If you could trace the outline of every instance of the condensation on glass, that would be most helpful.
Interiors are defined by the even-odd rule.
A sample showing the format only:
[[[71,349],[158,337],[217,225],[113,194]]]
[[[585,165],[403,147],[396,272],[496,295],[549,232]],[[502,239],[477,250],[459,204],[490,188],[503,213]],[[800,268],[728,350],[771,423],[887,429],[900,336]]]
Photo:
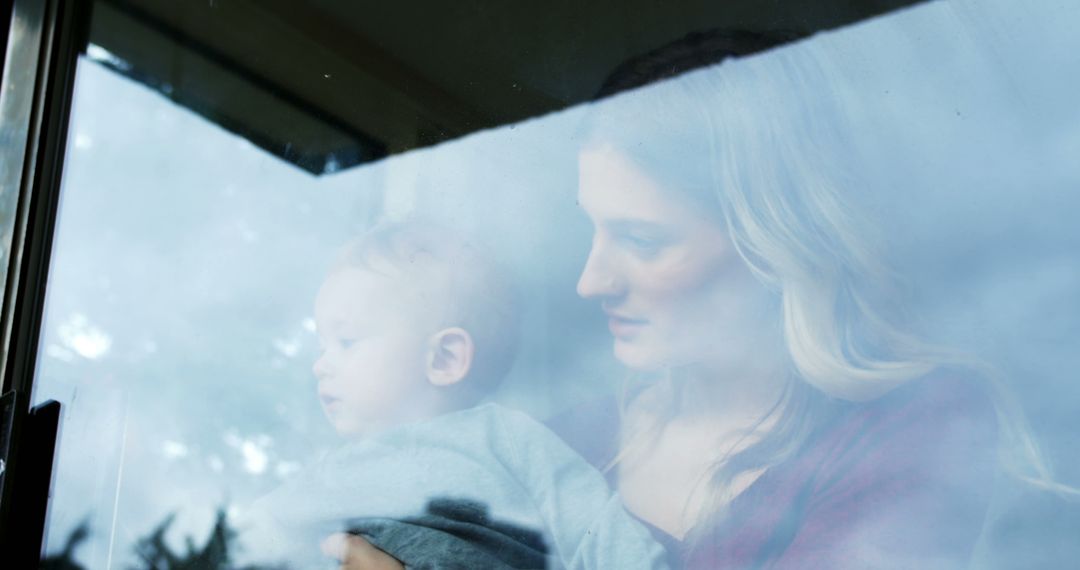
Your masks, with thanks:
[[[730,6],[659,11],[462,5],[362,8],[339,2],[134,3],[99,0],[78,71],[34,397],[65,404],[45,554],[87,568],[158,568],[169,559],[207,567],[335,566],[320,544],[333,533],[352,532],[411,565],[443,561],[473,567],[673,568],[743,567],[966,567],[1052,566],[1077,554],[1079,466],[1069,448],[1077,430],[1078,252],[1080,90],[1080,8],[1058,2],[931,2],[889,11]]]

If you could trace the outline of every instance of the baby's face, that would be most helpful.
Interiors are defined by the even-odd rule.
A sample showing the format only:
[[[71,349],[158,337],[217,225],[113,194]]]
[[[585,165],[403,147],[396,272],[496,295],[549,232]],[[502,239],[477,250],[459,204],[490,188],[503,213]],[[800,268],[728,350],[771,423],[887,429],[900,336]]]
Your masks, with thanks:
[[[321,352],[313,367],[314,374],[318,381],[318,395],[326,416],[338,433],[344,436],[356,436],[397,423],[421,410],[427,387],[424,364],[427,337],[410,315],[415,315],[415,307],[406,307],[408,295],[403,295],[398,281],[370,271],[346,267],[332,272],[320,288],[315,305],[315,317]]]

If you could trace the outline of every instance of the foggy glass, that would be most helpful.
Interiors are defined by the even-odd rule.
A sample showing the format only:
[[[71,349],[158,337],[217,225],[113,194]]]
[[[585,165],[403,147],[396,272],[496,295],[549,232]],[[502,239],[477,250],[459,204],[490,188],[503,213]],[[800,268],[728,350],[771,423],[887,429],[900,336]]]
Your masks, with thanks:
[[[175,552],[204,545],[221,514],[237,527],[236,561],[270,563],[262,543],[249,540],[262,507],[321,464],[328,481],[393,486],[393,462],[366,470],[334,428],[335,394],[320,393],[317,361],[338,342],[317,319],[316,299],[342,267],[357,267],[342,247],[375,228],[414,223],[478,245],[516,292],[518,317],[513,367],[482,399],[535,419],[508,430],[514,445],[559,456],[561,442],[540,425],[632,387],[640,375],[656,376],[692,350],[725,352],[724,338],[739,342],[741,331],[721,328],[720,336],[686,335],[691,348],[663,338],[669,353],[655,360],[631,342],[660,320],[643,305],[622,304],[603,288],[624,279],[651,292],[678,285],[649,268],[664,237],[611,234],[638,257],[633,269],[599,253],[606,206],[631,204],[583,193],[586,153],[605,146],[590,130],[605,117],[633,116],[645,100],[665,101],[716,84],[717,116],[746,121],[746,133],[795,107],[812,111],[807,139],[784,139],[803,158],[837,161],[843,171],[840,193],[882,238],[881,259],[902,287],[890,299],[908,329],[932,346],[964,354],[996,371],[1021,408],[1060,486],[1080,486],[1080,464],[1071,452],[1080,397],[1074,382],[1080,336],[1080,234],[1073,218],[1080,209],[1080,109],[1074,104],[1080,85],[1079,9],[1058,3],[958,2],[921,5],[600,100],[320,176],[310,174],[108,68],[124,64],[94,44],[79,63],[34,400],[56,399],[65,404],[45,552],[58,555],[80,524],[90,530],[73,555],[86,568],[139,567],[138,550],[158,527]],[[1039,566],[1051,544],[1072,553],[1080,519],[1075,502],[1004,474],[994,476],[977,538],[970,543],[972,567],[1006,567],[1019,560]],[[359,315],[449,312],[433,273],[413,272],[419,292],[399,283],[386,300],[367,296]],[[308,511],[335,510],[331,520],[362,518],[373,498],[302,488],[283,494],[283,510],[309,500]],[[650,180],[669,187],[716,166],[673,147],[666,165]],[[652,537],[627,513],[612,513],[606,539],[650,552]],[[821,64],[796,90],[750,97],[738,86],[790,86],[803,60]],[[487,450],[489,433],[440,433],[456,445]],[[500,479],[494,476],[477,499],[499,515]],[[745,153],[767,170],[770,146],[747,139]],[[696,107],[660,121],[707,128]],[[410,422],[428,421],[418,404],[389,410]],[[689,331],[704,305],[689,305],[676,322]],[[401,496],[428,478],[400,471]],[[542,527],[551,561],[570,558]],[[609,506],[608,495],[584,493],[568,500]],[[775,297],[762,295],[761,317],[777,314]],[[560,521],[541,507],[522,521]],[[418,464],[446,465],[420,448]],[[568,470],[583,469],[584,459],[567,457]],[[388,426],[358,428],[361,439]],[[525,472],[547,476],[525,457]],[[598,272],[592,285],[581,274],[588,267]],[[419,507],[442,496],[415,496]],[[829,147],[838,128],[845,146]],[[611,164],[596,177],[613,181]],[[944,518],[911,526],[948,524]],[[858,537],[847,548],[858,556]]]

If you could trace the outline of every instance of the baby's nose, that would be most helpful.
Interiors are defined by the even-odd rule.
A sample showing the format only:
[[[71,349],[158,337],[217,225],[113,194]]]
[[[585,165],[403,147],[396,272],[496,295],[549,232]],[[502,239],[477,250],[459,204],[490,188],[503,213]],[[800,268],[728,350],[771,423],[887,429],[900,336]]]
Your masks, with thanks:
[[[312,366],[313,375],[318,379],[322,379],[329,375],[330,370],[327,355],[324,351],[315,361]]]

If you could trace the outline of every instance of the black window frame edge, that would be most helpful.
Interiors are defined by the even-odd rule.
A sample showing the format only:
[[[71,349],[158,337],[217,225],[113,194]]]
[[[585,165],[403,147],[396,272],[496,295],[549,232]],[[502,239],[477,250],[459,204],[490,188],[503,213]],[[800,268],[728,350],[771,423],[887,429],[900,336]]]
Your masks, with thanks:
[[[3,8],[10,13],[2,20],[10,26],[4,51],[5,62],[13,46],[29,57],[13,64],[35,67],[32,84],[1,85],[1,89],[20,89],[31,101],[28,112],[14,119],[28,126],[25,151],[19,173],[12,237],[3,301],[0,307],[0,374],[10,416],[2,419],[8,427],[3,468],[0,472],[0,547],[6,567],[37,568],[41,556],[59,419],[59,403],[49,402],[31,409],[30,405],[53,235],[58,206],[77,58],[86,48],[91,2],[83,0],[15,0]],[[34,45],[16,45],[16,42],[39,42],[36,50]],[[17,24],[27,33],[15,34]]]

